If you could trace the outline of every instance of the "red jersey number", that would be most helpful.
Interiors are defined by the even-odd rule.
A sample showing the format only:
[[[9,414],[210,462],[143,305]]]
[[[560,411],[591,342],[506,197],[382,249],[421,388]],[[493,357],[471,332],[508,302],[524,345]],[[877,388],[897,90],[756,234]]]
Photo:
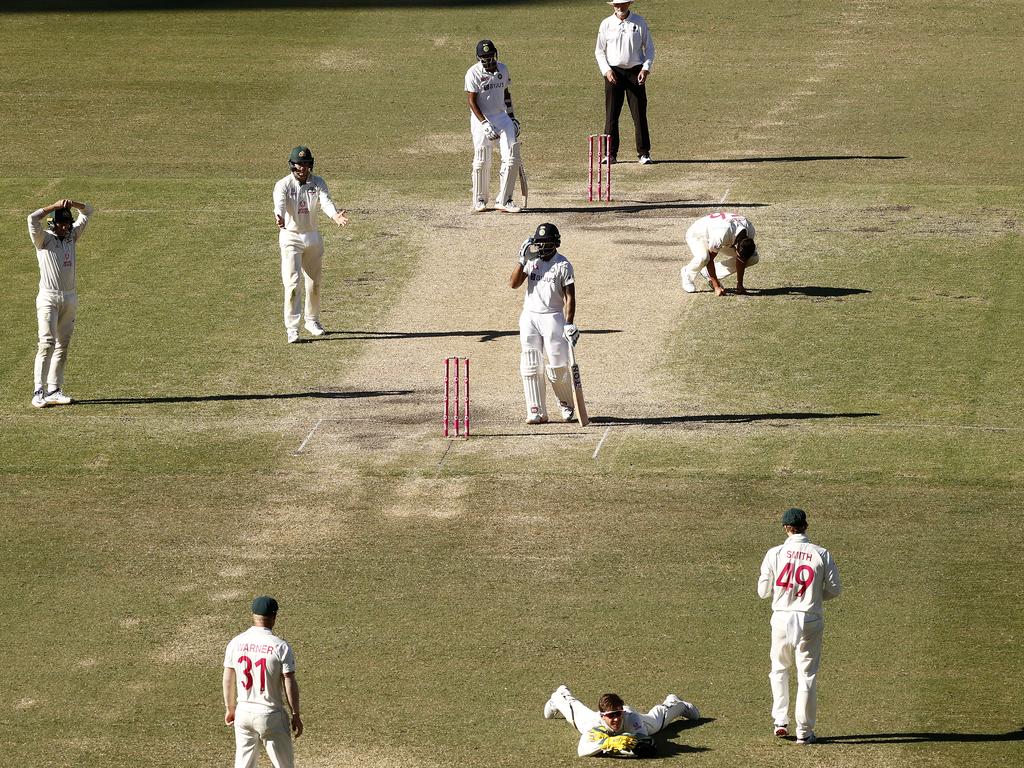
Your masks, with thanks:
[[[783,569],[776,580],[775,585],[785,590],[792,588],[795,590],[794,595],[797,599],[803,597],[809,587],[813,584],[814,578],[814,572],[813,568],[807,565],[801,565],[796,567],[791,563],[786,563]]]
[[[262,694],[266,688],[266,669],[267,661],[264,657],[254,661],[247,656],[243,655],[238,658],[238,663],[243,665],[241,684],[244,690],[251,690],[255,682],[252,672],[253,665],[258,667],[260,672],[260,681],[259,690]]]

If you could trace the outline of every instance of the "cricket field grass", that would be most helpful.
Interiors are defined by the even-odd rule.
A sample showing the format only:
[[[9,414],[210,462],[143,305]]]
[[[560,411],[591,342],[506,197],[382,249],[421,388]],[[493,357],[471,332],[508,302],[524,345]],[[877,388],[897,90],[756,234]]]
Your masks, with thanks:
[[[674,692],[700,706],[702,720],[670,727],[658,756],[666,765],[870,768],[1024,765],[1022,369],[1024,288],[1020,2],[638,1],[658,48],[649,90],[654,165],[634,164],[628,110],[611,204],[585,203],[586,136],[603,128],[603,92],[592,49],[606,5],[598,0],[457,3],[370,0],[350,3],[131,3],[1,12],[0,299],[0,608],[6,652],[0,688],[0,744],[9,763],[28,768],[229,766],[234,748],[219,694],[224,644],[247,625],[251,597],[272,593],[282,604],[277,630],[295,647],[307,731],[295,744],[299,767],[575,766],[575,732],[540,711],[559,683],[591,705],[607,690],[644,709]],[[804,749],[770,735],[769,605],[754,593],[762,554],[783,539],[779,516],[790,505],[808,510],[811,538],[835,554],[846,591],[827,607],[816,746]],[[519,244],[542,221],[557,223],[578,283],[579,360],[593,424],[524,425],[517,325],[522,296],[506,287]],[[341,230],[325,219],[324,338],[286,345],[271,191],[294,145],[306,143],[352,224]],[[79,247],[79,311],[66,374],[71,407],[30,408],[38,272],[25,216],[63,196],[93,203],[97,212]],[[509,67],[530,182],[530,209],[520,215],[469,213],[471,144],[463,78],[485,36]],[[683,294],[678,283],[689,222],[726,208],[755,223],[762,262],[747,271],[748,297]],[[472,358],[473,438],[441,439],[442,360],[451,354]]]

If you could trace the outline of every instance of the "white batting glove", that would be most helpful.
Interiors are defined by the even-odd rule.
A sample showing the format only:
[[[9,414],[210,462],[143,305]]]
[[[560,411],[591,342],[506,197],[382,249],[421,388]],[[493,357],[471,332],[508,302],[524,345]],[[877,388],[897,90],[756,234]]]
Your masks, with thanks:
[[[493,141],[500,139],[500,133],[494,129],[488,121],[484,121],[482,124],[482,127],[488,140]]]
[[[570,323],[565,326],[564,331],[564,335],[574,348],[577,344],[580,334],[578,327],[574,324]]]
[[[529,259],[529,252],[530,248],[533,244],[533,237],[529,237],[524,240],[519,250],[518,259],[521,266],[525,267]]]

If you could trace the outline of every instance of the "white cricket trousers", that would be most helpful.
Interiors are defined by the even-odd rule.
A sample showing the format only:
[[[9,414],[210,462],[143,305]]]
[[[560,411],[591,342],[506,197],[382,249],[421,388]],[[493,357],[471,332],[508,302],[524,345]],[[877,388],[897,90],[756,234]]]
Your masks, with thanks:
[[[314,232],[302,234],[281,230],[279,237],[281,252],[281,272],[284,289],[284,323],[287,330],[298,331],[303,315],[303,299],[299,283],[300,273],[304,281],[304,314],[306,323],[318,322],[320,313],[320,288],[324,247],[322,235],[318,232]]]
[[[707,278],[707,265],[710,260],[707,244],[697,236],[688,231],[686,235],[686,241],[693,258],[683,267],[683,271],[687,274],[691,282],[700,274]],[[738,271],[737,255],[734,249],[725,245],[719,252],[715,263],[716,277],[722,280]],[[756,254],[747,261],[746,266],[748,268],[759,262],[759,258]]]
[[[795,667],[797,674],[797,693],[794,711],[798,738],[812,730],[816,721],[816,676],[820,663],[824,618],[795,611],[775,611],[771,619],[772,636],[770,681],[773,697],[772,713],[775,724],[788,725],[790,670]]]
[[[77,311],[77,294],[73,292],[42,290],[37,294],[36,304],[38,327],[38,347],[34,367],[34,390],[44,389],[44,394],[63,388],[66,359]]]
[[[559,712],[583,735],[587,734],[594,728],[605,724],[599,713],[591,709],[570,694],[566,696],[555,696],[552,700]],[[644,725],[644,735],[652,736],[662,730],[666,725],[682,715],[687,709],[685,702],[681,702],[668,708],[663,704],[658,704],[651,708],[646,714],[637,713]],[[631,712],[635,711],[628,706],[624,710]]]
[[[535,349],[546,353],[549,367],[556,368],[569,366],[569,341],[564,337],[565,319],[563,312],[542,313],[522,310],[519,320],[521,350]]]
[[[486,203],[489,197],[489,183],[492,160],[492,141],[488,139],[483,129],[483,124],[471,113],[470,117],[471,131],[474,146],[473,173],[473,198]],[[518,151],[515,126],[508,114],[503,112],[494,115],[486,116],[493,129],[500,134],[498,142],[500,151],[502,175],[504,179],[513,162],[513,157]],[[500,199],[501,195],[500,190],[497,202],[502,205],[505,201]]]
[[[252,712],[238,709],[234,724],[236,741],[235,768],[256,768],[260,743],[262,743],[274,768],[294,768],[294,755],[288,715],[282,709],[271,712]]]

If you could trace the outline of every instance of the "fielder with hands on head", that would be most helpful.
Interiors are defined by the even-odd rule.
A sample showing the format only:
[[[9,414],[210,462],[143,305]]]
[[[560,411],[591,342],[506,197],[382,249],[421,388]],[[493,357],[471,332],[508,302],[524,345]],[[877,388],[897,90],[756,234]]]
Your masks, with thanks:
[[[28,214],[28,226],[30,238],[35,247],[40,273],[39,287],[36,302],[39,341],[34,366],[34,388],[31,404],[36,408],[70,404],[73,400],[63,392],[65,366],[77,311],[77,292],[76,279],[77,259],[76,246],[84,231],[94,210],[89,204],[68,199],[62,199]],[[50,228],[43,229],[43,218],[52,213]],[[79,209],[77,221],[73,217],[71,208]]]
[[[519,139],[520,126],[514,115],[510,90],[511,80],[507,66],[497,61],[497,50],[492,41],[484,39],[478,43],[476,49],[477,63],[468,69],[465,76],[465,89],[471,114],[470,119],[474,150],[472,177],[473,211],[480,212],[485,210],[488,203],[492,157],[492,142],[499,141],[501,164],[497,209],[505,212],[516,213],[522,209],[512,201],[521,160]]]
[[[606,117],[604,132],[612,137],[608,155],[602,162],[615,163],[620,143],[619,119],[625,97],[628,102],[634,125],[637,156],[640,164],[651,164],[646,88],[655,56],[655,47],[646,20],[638,14],[631,12],[631,2],[609,2],[614,8],[614,13],[601,22],[594,54],[604,80]]]
[[[743,283],[745,269],[759,262],[759,254],[754,240],[755,232],[753,224],[746,218],[738,214],[727,212],[716,212],[700,218],[689,227],[686,233],[686,241],[693,257],[681,270],[682,289],[689,294],[697,291],[695,278],[700,275],[709,282],[716,296],[723,296],[727,293],[720,281],[732,274],[736,274],[737,284],[734,292],[740,296],[747,293]]]
[[[839,596],[842,590],[838,568],[828,549],[810,543],[806,533],[808,526],[806,512],[797,508],[790,508],[783,514],[782,523],[787,535],[786,542],[769,550],[762,561],[757,590],[761,598],[772,597],[772,633],[770,682],[773,698],[773,731],[776,736],[785,737],[789,732],[789,686],[790,670],[795,666],[797,674],[797,694],[794,713],[796,718],[798,744],[812,744],[816,739],[814,729],[816,718],[816,677],[820,662],[824,621],[823,602]]]
[[[312,174],[315,159],[309,147],[297,146],[291,152],[289,158],[290,173],[275,184],[273,196],[276,223],[279,228],[279,244],[281,252],[281,271],[284,288],[284,319],[287,343],[296,343],[299,339],[299,328],[303,315],[303,306],[299,283],[300,272],[304,280],[305,296],[304,304],[305,328],[311,335],[319,337],[326,333],[320,321],[320,294],[324,243],[318,228],[317,211],[321,209],[343,228],[349,221],[345,211],[337,208],[323,178]]]
[[[680,717],[697,721],[700,717],[697,707],[670,693],[662,704],[655,705],[647,714],[638,713],[626,706],[620,696],[614,693],[605,693],[599,698],[598,711],[592,710],[575,698],[567,687],[562,685],[555,690],[545,704],[543,712],[546,719],[562,717],[572,724],[581,735],[577,751],[579,756],[650,757],[657,752],[652,736],[662,730],[667,724]]]
[[[523,242],[509,281],[512,290],[527,285],[519,321],[521,350],[520,370],[524,385],[528,424],[542,424],[548,421],[546,406],[546,390],[540,377],[544,351],[548,360],[546,372],[565,422],[574,418],[573,386],[569,365],[569,344],[576,345],[580,333],[574,322],[576,307],[576,296],[573,266],[558,250],[561,241],[559,231],[553,223],[539,225],[534,235]]]
[[[288,643],[273,633],[278,611],[278,602],[271,596],[258,596],[251,602],[252,627],[232,639],[226,647],[222,685],[225,708],[225,724],[234,726],[236,741],[235,768],[256,768],[259,744],[263,743],[274,768],[294,768],[294,758],[291,732],[298,738],[303,732],[294,652]],[[285,711],[285,700],[290,711],[290,718]]]

